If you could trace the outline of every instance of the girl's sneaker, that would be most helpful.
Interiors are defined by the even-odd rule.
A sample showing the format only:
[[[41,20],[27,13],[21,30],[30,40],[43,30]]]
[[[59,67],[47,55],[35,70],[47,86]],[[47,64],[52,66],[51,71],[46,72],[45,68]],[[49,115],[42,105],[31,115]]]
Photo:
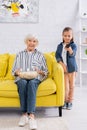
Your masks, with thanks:
[[[68,104],[69,103],[65,102],[63,107],[61,108],[63,109],[67,109],[68,105]]]
[[[72,103],[70,102],[68,102],[67,107],[68,110],[71,110],[72,108]]]

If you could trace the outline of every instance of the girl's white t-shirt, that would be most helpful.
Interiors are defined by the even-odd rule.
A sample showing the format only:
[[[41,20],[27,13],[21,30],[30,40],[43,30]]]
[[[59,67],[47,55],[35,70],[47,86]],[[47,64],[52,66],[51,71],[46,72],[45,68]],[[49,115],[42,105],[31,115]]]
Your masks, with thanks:
[[[63,61],[65,65],[67,64],[66,59],[66,53],[67,51],[65,49],[66,44],[64,43],[63,42],[63,46],[62,55]]]

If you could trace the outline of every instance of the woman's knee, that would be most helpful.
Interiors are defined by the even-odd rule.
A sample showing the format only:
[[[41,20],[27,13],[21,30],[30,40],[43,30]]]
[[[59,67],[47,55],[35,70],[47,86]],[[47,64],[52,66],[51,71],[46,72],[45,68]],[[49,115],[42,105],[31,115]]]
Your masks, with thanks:
[[[19,89],[24,90],[26,87],[27,81],[23,79],[20,79],[20,80],[16,82],[16,83],[18,87],[18,91]]]
[[[29,89],[33,89],[33,90],[38,88],[40,81],[36,79],[32,79],[34,80],[30,80],[28,86],[29,84]]]

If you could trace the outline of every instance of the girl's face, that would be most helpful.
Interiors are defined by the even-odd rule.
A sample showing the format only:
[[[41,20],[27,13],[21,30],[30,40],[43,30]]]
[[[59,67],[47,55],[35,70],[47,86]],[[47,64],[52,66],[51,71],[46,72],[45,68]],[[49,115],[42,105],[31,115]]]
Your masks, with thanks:
[[[70,43],[72,38],[73,38],[73,35],[72,30],[67,31],[63,32],[62,38],[63,36],[63,41],[66,43]]]

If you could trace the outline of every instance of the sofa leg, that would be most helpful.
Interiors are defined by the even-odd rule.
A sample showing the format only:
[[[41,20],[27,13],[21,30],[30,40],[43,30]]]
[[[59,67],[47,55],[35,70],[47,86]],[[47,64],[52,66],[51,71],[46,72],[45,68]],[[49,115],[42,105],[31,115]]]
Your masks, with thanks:
[[[62,117],[62,106],[61,106],[57,109],[59,109],[59,117]]]

